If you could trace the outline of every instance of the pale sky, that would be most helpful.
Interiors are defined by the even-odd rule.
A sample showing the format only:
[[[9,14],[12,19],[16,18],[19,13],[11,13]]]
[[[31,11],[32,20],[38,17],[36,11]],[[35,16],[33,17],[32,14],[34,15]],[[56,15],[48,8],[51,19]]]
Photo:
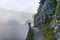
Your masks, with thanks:
[[[21,11],[33,13],[36,13],[36,11],[39,5],[39,1],[41,0],[0,0],[0,8],[7,10],[12,10],[17,11]]]
[[[12,19],[14,19],[20,21],[21,24],[22,22],[22,24],[26,22],[28,20],[32,19],[33,12],[34,13],[38,12],[37,11],[38,5],[39,7],[39,1],[41,0],[0,0],[0,23],[3,23]],[[24,12],[24,13],[20,13],[23,12]],[[17,12],[18,11],[20,12]],[[27,13],[25,13],[25,12],[26,12]]]

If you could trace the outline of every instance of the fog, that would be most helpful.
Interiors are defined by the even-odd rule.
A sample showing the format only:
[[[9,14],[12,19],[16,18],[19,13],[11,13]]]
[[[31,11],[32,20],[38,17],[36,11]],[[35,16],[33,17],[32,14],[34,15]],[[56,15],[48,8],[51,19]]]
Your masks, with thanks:
[[[0,10],[0,22],[1,24],[7,22],[11,20],[16,20],[20,22],[22,24],[27,23],[25,22],[31,19],[32,20],[33,13],[20,12],[18,12],[10,10],[11,11],[5,10]]]
[[[0,10],[0,40],[25,40],[28,32],[29,26],[28,28],[28,24],[26,24],[26,20],[27,21],[31,19],[32,21],[32,15],[34,14],[30,13],[22,12],[18,12],[10,10],[2,10],[4,9]]]
[[[0,0],[0,8],[2,8],[6,10],[10,10],[19,11],[28,12],[31,13],[29,12],[33,13],[36,13],[37,8],[39,4],[38,2],[41,0]]]
[[[28,23],[33,21],[30,20],[33,20],[33,13],[34,15],[37,11],[37,10],[39,3],[37,3],[41,0],[0,0],[0,40],[25,40],[28,33],[29,29]]]

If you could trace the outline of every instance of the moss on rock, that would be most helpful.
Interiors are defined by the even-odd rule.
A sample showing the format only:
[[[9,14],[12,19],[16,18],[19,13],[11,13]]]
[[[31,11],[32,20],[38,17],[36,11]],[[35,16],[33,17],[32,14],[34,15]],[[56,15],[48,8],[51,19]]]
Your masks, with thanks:
[[[45,36],[45,40],[57,40],[54,35],[53,32],[53,27],[48,24],[43,24],[40,29],[41,33]]]

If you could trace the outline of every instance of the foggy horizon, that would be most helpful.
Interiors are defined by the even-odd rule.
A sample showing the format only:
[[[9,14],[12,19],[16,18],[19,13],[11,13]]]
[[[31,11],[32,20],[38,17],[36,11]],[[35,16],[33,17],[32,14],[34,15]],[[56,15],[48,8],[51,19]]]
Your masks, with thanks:
[[[33,13],[34,15],[37,11],[39,4],[39,0],[0,0],[0,20],[1,18],[0,23],[7,22],[8,20],[15,19],[15,20],[18,19],[16,20],[23,24],[28,20],[34,19],[33,18]],[[18,18],[18,16],[19,16],[19,17]],[[21,19],[21,20],[20,21],[20,19]]]
[[[0,10],[0,23],[4,23],[10,21],[10,20],[14,20],[18,21],[22,24],[25,24],[26,22],[26,21],[34,19],[32,18],[33,14],[32,13],[22,12],[12,11]]]
[[[39,0],[0,0],[0,8],[7,10],[11,10],[18,11],[26,12],[35,13],[37,12],[37,9],[39,5]]]

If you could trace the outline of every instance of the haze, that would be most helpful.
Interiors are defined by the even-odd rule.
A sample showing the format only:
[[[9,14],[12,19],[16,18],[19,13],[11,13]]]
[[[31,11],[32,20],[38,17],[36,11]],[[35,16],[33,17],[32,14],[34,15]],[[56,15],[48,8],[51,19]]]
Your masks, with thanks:
[[[38,2],[41,0],[0,0],[0,8],[2,8],[6,10],[10,10],[21,11],[33,13],[36,13],[37,8],[39,4]]]
[[[0,23],[3,24],[1,23],[6,22],[12,19],[18,20],[21,24],[25,23],[26,21],[32,19],[32,15],[37,12],[37,10],[39,3],[38,4],[39,0],[0,0]]]

